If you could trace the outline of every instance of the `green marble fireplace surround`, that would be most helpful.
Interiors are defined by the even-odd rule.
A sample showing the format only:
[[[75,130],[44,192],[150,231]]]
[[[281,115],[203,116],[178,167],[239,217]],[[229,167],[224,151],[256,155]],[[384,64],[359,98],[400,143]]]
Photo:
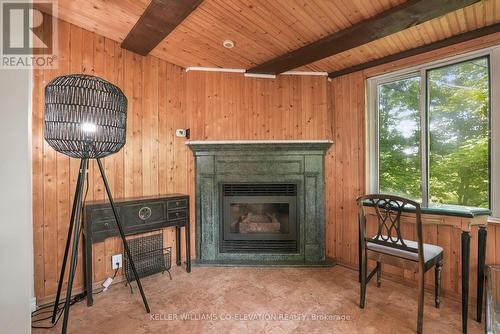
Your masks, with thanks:
[[[332,263],[325,259],[324,174],[324,160],[325,152],[333,143],[327,140],[292,141],[188,141],[187,144],[195,155],[196,181],[196,251],[198,264],[235,265],[327,265]],[[227,183],[292,183],[297,185],[296,217],[298,236],[298,250],[292,253],[260,252],[247,252],[235,253],[221,252],[219,245],[222,218],[221,207],[220,185]]]

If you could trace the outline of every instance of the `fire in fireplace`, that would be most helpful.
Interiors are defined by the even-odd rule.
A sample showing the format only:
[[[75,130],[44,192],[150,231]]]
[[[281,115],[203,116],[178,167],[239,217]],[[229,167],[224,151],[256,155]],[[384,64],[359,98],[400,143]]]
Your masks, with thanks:
[[[297,184],[259,183],[254,184],[244,183],[236,184],[222,184],[220,193],[222,206],[220,252],[269,252],[296,253],[298,249],[298,235],[296,219]]]

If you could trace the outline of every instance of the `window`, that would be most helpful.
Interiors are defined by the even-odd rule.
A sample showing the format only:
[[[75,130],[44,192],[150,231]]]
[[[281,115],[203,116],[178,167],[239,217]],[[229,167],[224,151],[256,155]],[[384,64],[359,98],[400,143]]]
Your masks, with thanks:
[[[488,58],[480,58],[427,71],[429,152],[429,201],[440,203],[489,208],[489,187],[490,180],[489,173],[489,69]]]
[[[380,84],[378,88],[379,156],[379,172],[380,192],[395,194],[421,201],[422,195],[421,186],[420,143],[420,110],[419,105],[420,77],[411,77]]]
[[[369,116],[369,177],[371,191],[394,194],[417,200],[425,205],[432,204],[448,204],[489,208],[496,193],[494,182],[500,182],[491,175],[490,156],[494,166],[496,158],[493,154],[491,137],[495,137],[495,121],[490,122],[491,89],[490,82],[495,86],[490,75],[491,71],[490,60],[500,59],[499,55],[493,56],[494,51],[450,62],[419,67],[411,70],[369,79]]]

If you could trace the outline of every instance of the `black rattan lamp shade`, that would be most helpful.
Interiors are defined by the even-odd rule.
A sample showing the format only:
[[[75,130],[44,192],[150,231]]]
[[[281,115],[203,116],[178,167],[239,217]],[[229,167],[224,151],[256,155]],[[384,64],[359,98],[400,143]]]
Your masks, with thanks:
[[[94,76],[77,74],[57,77],[48,84],[45,89],[45,132],[44,136],[49,145],[59,152],[74,158],[101,158],[117,152],[124,146],[126,138],[126,121],[127,99],[121,90],[116,86],[100,78]]]

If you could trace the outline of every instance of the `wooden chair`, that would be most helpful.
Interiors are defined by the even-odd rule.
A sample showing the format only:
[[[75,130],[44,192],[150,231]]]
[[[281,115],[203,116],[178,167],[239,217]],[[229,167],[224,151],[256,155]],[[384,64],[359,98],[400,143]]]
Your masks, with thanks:
[[[440,304],[441,273],[443,264],[443,249],[439,246],[423,243],[420,204],[411,200],[396,196],[376,194],[362,196],[357,199],[359,210],[360,254],[360,308],[364,308],[365,304],[366,285],[373,276],[377,273],[377,287],[381,285],[381,273],[382,263],[400,267],[418,273],[418,305],[417,332],[422,334],[423,322],[424,292],[424,273],[435,266],[435,305],[437,309]],[[403,239],[401,232],[401,213],[408,208],[415,212],[417,241]],[[366,233],[367,213],[369,207],[377,218],[377,235],[367,237]],[[367,277],[367,266],[368,258],[377,262],[376,267]]]

